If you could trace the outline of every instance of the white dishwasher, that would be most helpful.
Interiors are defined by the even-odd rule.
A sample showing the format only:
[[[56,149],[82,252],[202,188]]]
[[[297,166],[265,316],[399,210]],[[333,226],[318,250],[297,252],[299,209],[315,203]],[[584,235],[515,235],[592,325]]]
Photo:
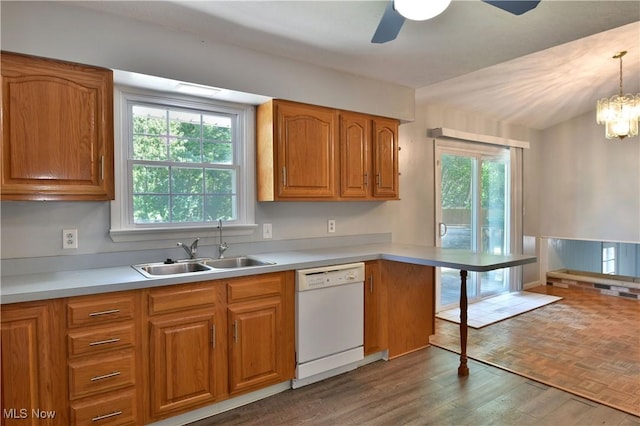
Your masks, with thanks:
[[[364,296],[363,292],[364,272],[364,262],[310,269],[298,270],[296,274],[296,378],[291,382],[294,389],[357,368],[364,355],[363,344],[364,336]]]

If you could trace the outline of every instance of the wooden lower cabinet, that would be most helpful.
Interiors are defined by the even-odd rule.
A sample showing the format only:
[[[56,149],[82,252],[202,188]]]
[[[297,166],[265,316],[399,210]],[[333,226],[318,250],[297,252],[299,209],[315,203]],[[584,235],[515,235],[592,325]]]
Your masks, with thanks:
[[[216,323],[215,314],[205,311],[197,311],[164,317],[150,319],[150,354],[149,375],[151,394],[151,410],[154,417],[194,405],[214,402],[216,398],[215,375],[215,343],[214,336]]]
[[[228,284],[228,297],[229,369],[229,390],[231,396],[255,390],[273,384],[280,383],[293,378],[295,365],[294,350],[294,281],[293,272],[262,275],[231,280]]]
[[[61,303],[58,299],[40,302],[17,303],[2,306],[0,343],[1,347],[0,380],[2,388],[0,409],[2,414],[0,424],[4,426],[21,425],[68,425],[65,371],[65,354],[63,341],[63,328]]]
[[[380,260],[365,262],[364,303],[364,356],[384,350],[388,348],[387,296],[387,290],[386,286],[382,280]]]
[[[225,352],[226,348],[223,320],[224,306],[224,283],[210,281],[201,283],[179,285],[149,290],[147,298],[148,302],[148,363],[147,367],[149,396],[146,421],[150,422],[175,415],[205,405],[218,401],[226,396],[225,386],[227,377]]]
[[[434,267],[389,261],[381,261],[381,276],[387,291],[387,309],[389,358],[393,358],[429,346],[429,336],[435,334],[435,302]]]
[[[141,418],[137,410],[138,405],[137,400],[137,395],[134,389],[112,392],[97,398],[80,402],[75,402],[71,404],[71,423],[79,425],[88,424],[103,426],[130,425],[141,424]]]
[[[1,425],[103,425],[146,424],[176,415],[238,395],[292,379],[295,372],[295,284],[294,270],[221,280],[54,300],[3,305],[1,321]],[[365,263],[365,354],[371,354],[388,348],[390,359],[427,346],[434,329],[435,296],[433,267],[380,260]],[[37,413],[51,418],[37,418]]]
[[[261,384],[281,381],[278,357],[278,352],[281,345],[278,341],[281,334],[279,330],[282,326],[282,301],[278,298],[247,304],[228,307],[228,319],[232,333],[229,351],[230,363],[230,393],[235,394],[255,387]]]
[[[64,301],[66,313],[67,365],[70,425],[125,425],[142,424],[143,420],[141,415],[142,397],[141,319],[138,314],[141,303],[141,293],[137,291],[126,291],[68,298]]]

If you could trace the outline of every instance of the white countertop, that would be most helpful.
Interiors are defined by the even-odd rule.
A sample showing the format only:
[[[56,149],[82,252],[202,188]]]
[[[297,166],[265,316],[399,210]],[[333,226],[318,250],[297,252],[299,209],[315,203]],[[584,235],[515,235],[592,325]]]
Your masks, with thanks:
[[[177,284],[267,273],[381,259],[431,266],[439,266],[479,272],[536,262],[536,256],[520,255],[509,255],[505,256],[475,253],[467,251],[424,246],[401,244],[374,244],[307,250],[302,250],[251,255],[256,258],[276,262],[273,265],[214,271],[178,276],[147,278],[129,266],[75,270],[59,272],[26,274],[2,277],[0,284],[0,300],[2,304],[49,299],[154,287]]]

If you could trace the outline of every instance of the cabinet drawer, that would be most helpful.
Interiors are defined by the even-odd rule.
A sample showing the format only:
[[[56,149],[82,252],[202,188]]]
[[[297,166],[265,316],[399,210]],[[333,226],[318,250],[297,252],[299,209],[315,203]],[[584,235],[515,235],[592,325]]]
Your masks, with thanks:
[[[215,305],[216,301],[215,282],[208,282],[192,285],[181,285],[149,290],[149,315],[171,312],[186,309],[196,308]]]
[[[69,387],[70,399],[75,399],[105,391],[135,384],[135,357],[133,351],[129,351],[105,356],[95,356],[88,359],[74,361],[69,363]]]
[[[67,322],[69,327],[73,327],[103,324],[126,319],[132,319],[134,311],[134,296],[131,294],[122,295],[118,294],[111,295],[107,294],[96,297],[80,298],[71,299],[67,304]]]
[[[137,416],[136,399],[134,390],[129,390],[122,392],[117,392],[111,395],[91,399],[78,403],[71,404],[71,420],[73,425],[94,425],[105,426],[128,425],[135,424]]]
[[[77,331],[68,333],[68,352],[70,357],[102,352],[115,349],[124,349],[133,346],[135,342],[135,329],[133,323],[114,326],[105,327],[88,331]]]
[[[283,274],[275,273],[242,278],[235,280],[229,281],[228,288],[228,303],[249,300],[257,298],[272,296],[280,296],[283,291]]]

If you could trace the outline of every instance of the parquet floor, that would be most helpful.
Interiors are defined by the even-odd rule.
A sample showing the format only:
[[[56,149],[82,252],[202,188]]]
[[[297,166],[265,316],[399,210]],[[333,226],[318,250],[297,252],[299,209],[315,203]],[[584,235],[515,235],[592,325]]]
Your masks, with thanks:
[[[564,297],[562,300],[481,329],[469,329],[467,352],[468,356],[600,403],[640,416],[640,302],[604,295],[577,289],[565,289],[546,285],[528,290]],[[432,344],[455,351],[459,353],[459,330],[457,324],[437,319],[436,324],[436,334],[431,339]]]

